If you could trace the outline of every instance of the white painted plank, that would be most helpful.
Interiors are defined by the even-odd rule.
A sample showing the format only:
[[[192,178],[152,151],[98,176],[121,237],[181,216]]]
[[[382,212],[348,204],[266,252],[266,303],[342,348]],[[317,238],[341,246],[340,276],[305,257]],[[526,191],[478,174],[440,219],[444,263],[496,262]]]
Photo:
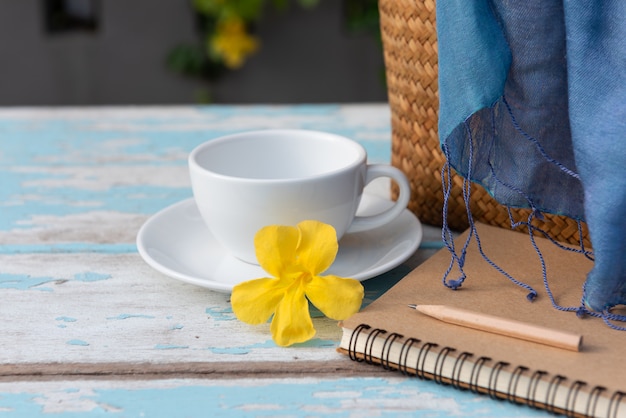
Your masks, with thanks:
[[[0,256],[3,302],[0,306],[0,316],[4,319],[3,331],[0,335],[0,364],[64,362],[68,363],[99,362],[163,363],[170,362],[291,361],[295,355],[301,360],[322,361],[342,358],[334,349],[341,335],[336,321],[315,317],[316,337],[310,342],[296,348],[279,348],[271,340],[269,325],[251,326],[237,321],[228,302],[229,296],[167,278],[149,267],[135,254],[23,254]]]

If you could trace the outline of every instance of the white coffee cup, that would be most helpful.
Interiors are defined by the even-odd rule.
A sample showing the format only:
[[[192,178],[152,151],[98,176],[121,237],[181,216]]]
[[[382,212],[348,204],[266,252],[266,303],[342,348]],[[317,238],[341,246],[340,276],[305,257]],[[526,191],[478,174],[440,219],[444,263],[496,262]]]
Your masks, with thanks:
[[[346,231],[356,232],[379,227],[392,221],[406,208],[410,197],[409,182],[401,171],[389,165],[367,163],[366,151],[360,144],[345,137],[329,133],[305,130],[263,130],[239,133],[210,140],[193,149],[188,160],[194,198],[202,217],[214,237],[229,253],[246,262],[257,263],[254,246],[254,236],[263,227],[270,225],[295,225],[304,220],[316,220],[333,225],[339,240]],[[390,177],[399,185],[399,197],[393,206],[381,213],[370,216],[355,216],[365,185],[379,177]]]

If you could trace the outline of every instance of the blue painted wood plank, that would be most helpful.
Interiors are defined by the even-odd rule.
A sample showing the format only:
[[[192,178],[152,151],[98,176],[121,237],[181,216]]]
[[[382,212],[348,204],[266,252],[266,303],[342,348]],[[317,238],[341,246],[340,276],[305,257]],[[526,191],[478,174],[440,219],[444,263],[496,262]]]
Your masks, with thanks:
[[[0,410],[15,416],[53,416],[58,417],[91,416],[95,417],[117,415],[127,417],[277,417],[322,416],[345,417],[486,417],[544,417],[547,413],[504,402],[494,402],[486,397],[411,378],[315,378],[305,377],[300,379],[270,379],[186,380],[98,382],[93,381],[20,384],[9,389],[4,385],[0,385]]]

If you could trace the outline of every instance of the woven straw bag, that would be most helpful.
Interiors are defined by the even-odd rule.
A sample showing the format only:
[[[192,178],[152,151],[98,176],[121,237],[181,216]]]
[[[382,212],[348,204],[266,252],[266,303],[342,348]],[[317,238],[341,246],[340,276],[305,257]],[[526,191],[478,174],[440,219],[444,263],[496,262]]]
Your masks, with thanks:
[[[425,224],[442,225],[443,195],[441,172],[445,159],[440,147],[437,130],[438,112],[438,69],[435,0],[379,0],[380,22],[388,90],[388,97],[392,118],[392,163],[406,174],[411,184],[412,196],[409,207]],[[472,184],[470,206],[474,219],[492,225],[507,227],[511,224],[507,208],[496,201],[480,185]],[[578,245],[580,239],[577,221],[566,217],[546,214],[543,220],[534,219],[533,224],[540,227],[557,240]],[[461,230],[469,226],[462,191],[462,178],[454,173],[452,177],[453,183],[448,208],[448,222],[451,228]],[[526,209],[512,209],[514,220],[519,221],[526,220],[531,212]],[[590,246],[587,228],[583,224],[583,238],[586,246]],[[398,190],[395,184],[392,188],[392,197],[397,198]]]

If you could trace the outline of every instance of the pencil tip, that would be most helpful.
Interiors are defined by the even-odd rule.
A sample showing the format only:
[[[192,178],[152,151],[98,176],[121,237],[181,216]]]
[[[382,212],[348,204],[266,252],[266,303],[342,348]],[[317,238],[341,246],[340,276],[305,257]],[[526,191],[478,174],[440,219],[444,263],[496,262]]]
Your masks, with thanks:
[[[416,309],[417,307],[417,305],[415,304],[408,304],[407,306],[412,309]]]

